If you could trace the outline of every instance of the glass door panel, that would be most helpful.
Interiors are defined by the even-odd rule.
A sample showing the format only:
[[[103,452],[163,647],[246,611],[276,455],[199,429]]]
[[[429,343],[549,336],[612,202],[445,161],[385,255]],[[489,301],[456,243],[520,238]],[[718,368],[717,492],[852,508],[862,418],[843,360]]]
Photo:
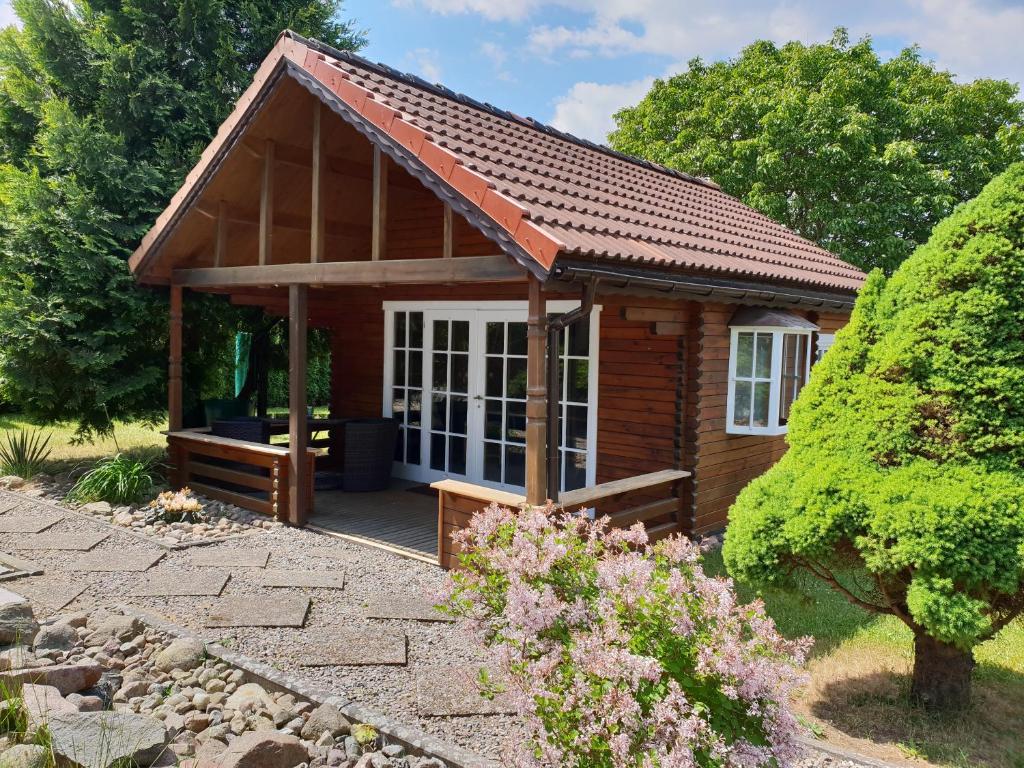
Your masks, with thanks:
[[[487,482],[519,488],[525,485],[525,465],[526,341],[527,323],[502,319],[488,319],[485,324],[485,356],[483,478]]]
[[[432,335],[430,371],[430,468],[444,474],[467,475],[467,464],[469,429],[470,351],[471,324],[469,319],[435,318],[432,322]]]
[[[392,360],[391,414],[399,423],[399,433],[395,449],[395,461],[413,466],[421,465],[422,387],[424,317],[422,312],[395,312],[393,321]]]

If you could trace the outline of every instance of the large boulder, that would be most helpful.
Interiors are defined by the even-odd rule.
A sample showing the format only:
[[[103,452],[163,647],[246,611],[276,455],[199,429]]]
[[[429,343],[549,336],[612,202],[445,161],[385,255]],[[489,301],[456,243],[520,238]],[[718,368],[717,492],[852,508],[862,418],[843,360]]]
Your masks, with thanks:
[[[217,757],[217,765],[221,768],[292,768],[308,761],[309,755],[299,738],[271,731],[244,734],[236,739]]]
[[[84,660],[76,664],[63,664],[23,669],[11,670],[0,673],[0,680],[9,686],[28,683],[53,686],[64,696],[81,691],[95,685],[100,680],[103,670],[101,665],[91,660]]]
[[[48,750],[44,747],[32,744],[20,744],[5,750],[0,756],[0,768],[47,768],[49,761]]]
[[[163,753],[169,740],[167,729],[156,719],[136,714],[112,712],[92,712],[88,713],[58,713],[50,716],[47,722],[54,754],[83,768],[108,768],[111,764],[149,766]]]
[[[17,643],[31,645],[39,629],[30,604],[24,600],[0,603],[0,645],[8,645]]]
[[[136,617],[125,615],[100,613],[90,618],[86,627],[92,631],[87,638],[88,645],[101,645],[104,641],[112,638],[123,641],[132,639],[144,631],[144,624]]]
[[[326,732],[333,738],[350,733],[351,722],[342,714],[338,708],[330,704],[324,703],[311,712],[301,731],[302,738],[312,741],[316,741]]]
[[[204,660],[206,651],[204,642],[196,638],[179,638],[171,642],[169,646],[157,654],[154,661],[154,666],[161,671],[168,672],[174,669],[191,670],[199,666]]]
[[[43,626],[37,633],[34,642],[34,647],[37,652],[58,651],[68,651],[75,647],[79,641],[76,629],[68,624],[60,623]]]
[[[27,716],[29,731],[34,731],[54,714],[78,711],[78,707],[63,697],[58,689],[52,686],[32,684],[23,684],[21,696]]]

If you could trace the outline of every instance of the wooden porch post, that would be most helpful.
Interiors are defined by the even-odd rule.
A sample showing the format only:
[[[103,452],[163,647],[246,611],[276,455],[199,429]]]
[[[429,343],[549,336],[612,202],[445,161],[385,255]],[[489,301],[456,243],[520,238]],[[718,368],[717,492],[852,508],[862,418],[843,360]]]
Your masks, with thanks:
[[[182,359],[182,310],[183,288],[173,284],[170,288],[169,337],[168,395],[168,419],[169,431],[178,431],[182,429],[183,423]]]
[[[288,522],[293,525],[305,525],[307,518],[310,468],[306,455],[309,438],[309,430],[306,410],[308,287],[303,284],[289,285],[289,445],[290,457],[288,477]]]
[[[540,280],[531,277],[529,282],[527,372],[526,429],[526,501],[533,505],[543,505],[547,500],[547,396],[546,375],[547,329],[546,299],[541,289]]]

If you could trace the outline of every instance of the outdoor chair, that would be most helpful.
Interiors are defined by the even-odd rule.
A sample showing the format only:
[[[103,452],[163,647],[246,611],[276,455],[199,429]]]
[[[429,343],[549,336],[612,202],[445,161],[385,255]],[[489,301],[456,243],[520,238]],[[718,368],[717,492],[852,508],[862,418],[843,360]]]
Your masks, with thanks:
[[[389,487],[399,424],[392,418],[363,418],[349,420],[344,427],[344,444],[342,448],[341,475],[342,488],[346,491],[372,491],[383,490]]]

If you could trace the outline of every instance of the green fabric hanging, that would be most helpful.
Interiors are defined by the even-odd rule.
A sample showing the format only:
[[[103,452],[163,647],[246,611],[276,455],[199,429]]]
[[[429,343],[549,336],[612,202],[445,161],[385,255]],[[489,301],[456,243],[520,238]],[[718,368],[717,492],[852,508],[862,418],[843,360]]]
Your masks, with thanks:
[[[235,345],[235,360],[234,393],[235,397],[239,396],[245,384],[248,375],[250,356],[250,351],[252,340],[252,333],[240,332],[236,334]]]

